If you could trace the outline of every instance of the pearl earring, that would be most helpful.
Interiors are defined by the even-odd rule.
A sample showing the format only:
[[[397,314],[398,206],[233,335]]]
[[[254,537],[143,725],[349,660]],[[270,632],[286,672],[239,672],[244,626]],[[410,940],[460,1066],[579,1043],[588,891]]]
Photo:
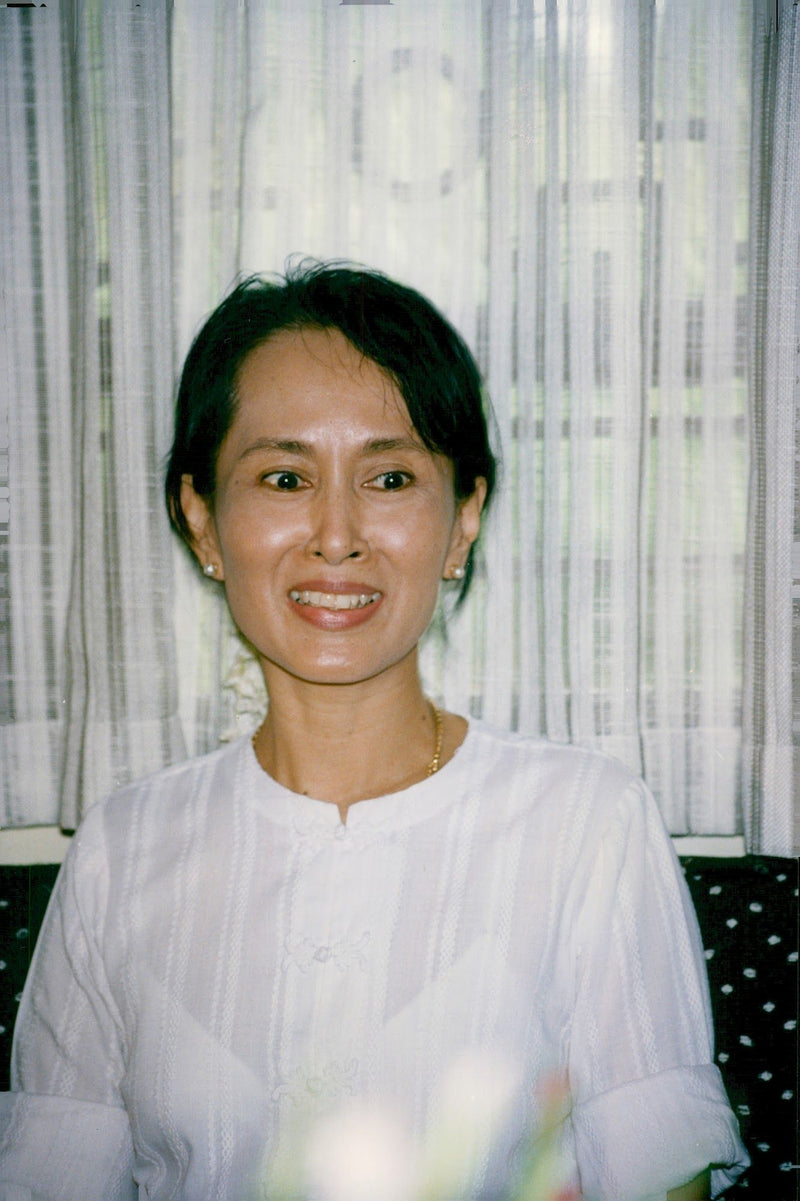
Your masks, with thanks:
[[[204,574],[209,578],[214,576],[216,571],[216,565],[210,562],[204,565],[203,570]]]
[[[465,568],[457,565],[451,569],[451,578],[457,580],[462,580],[465,576]]]

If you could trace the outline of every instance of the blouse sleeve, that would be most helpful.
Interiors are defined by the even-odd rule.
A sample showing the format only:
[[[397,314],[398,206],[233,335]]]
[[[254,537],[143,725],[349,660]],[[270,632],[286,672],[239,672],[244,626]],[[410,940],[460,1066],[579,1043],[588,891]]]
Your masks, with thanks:
[[[713,1057],[713,1033],[703,951],[694,910],[673,849],[653,799],[639,780],[627,786],[593,845],[587,846],[583,888],[573,940],[575,995],[569,1054],[569,1075],[575,1104],[572,1119],[584,1201],[610,1201],[624,1196],[629,1201],[663,1200],[666,1193],[713,1165],[712,1195],[717,1196],[749,1163]]]
[[[133,1152],[130,1128],[120,1090],[124,1061],[124,1036],[122,1023],[107,980],[102,951],[109,870],[103,848],[101,811],[93,810],[76,835],[56,883],[25,986],[15,1030],[11,1070],[12,1093],[0,1094],[0,1201],[40,1201],[80,1197],[82,1201],[129,1201],[139,1195],[133,1181]]]

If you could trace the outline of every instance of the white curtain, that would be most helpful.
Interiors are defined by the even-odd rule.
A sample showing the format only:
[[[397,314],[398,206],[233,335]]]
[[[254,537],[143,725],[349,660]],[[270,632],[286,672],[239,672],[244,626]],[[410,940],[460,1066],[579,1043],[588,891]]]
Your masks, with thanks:
[[[57,9],[46,9],[34,34],[28,14],[9,10],[0,12],[2,110],[0,114],[2,208],[5,218],[0,224],[2,263],[0,362],[3,371],[0,428],[0,586],[2,590],[2,656],[0,661],[1,779],[4,825],[53,822],[58,812],[58,781],[66,680],[64,635],[74,541],[71,435],[71,346],[68,298],[67,238],[68,232],[66,114],[70,109],[62,69],[61,29]]]
[[[785,731],[785,696],[768,687],[787,644],[758,637],[783,602],[779,577],[753,585],[790,547],[767,532],[792,512],[786,478],[758,508],[766,474],[748,460],[751,439],[782,437],[790,343],[754,337],[755,322],[779,311],[788,330],[793,289],[776,256],[778,230],[791,227],[798,172],[791,97],[793,8],[776,34],[757,0],[397,0],[392,4],[299,0],[182,0],[127,7],[96,0],[69,11],[42,36],[40,10],[3,12],[8,172],[1,186],[16,219],[3,232],[15,282],[3,326],[12,365],[9,702],[4,793],[7,824],[74,818],[119,780],[182,754],[205,749],[251,721],[263,698],[215,590],[167,540],[157,489],[170,415],[171,379],[200,321],[240,272],[281,269],[290,254],[358,259],[416,285],[443,308],[475,349],[495,406],[505,469],[471,602],[427,639],[423,666],[430,690],[455,708],[533,733],[595,746],[620,756],[649,779],[674,833],[749,833],[751,848],[785,852],[791,781],[767,766]],[[45,157],[54,178],[34,219],[28,199]],[[33,501],[20,501],[24,456]],[[33,70],[30,55],[48,53],[49,71]],[[63,463],[51,493],[47,462]],[[48,752],[30,755],[34,728]]]
[[[793,834],[792,798],[800,799],[793,791],[792,696],[792,570],[793,500],[796,496],[795,543],[800,550],[800,325],[800,6],[784,0],[774,9],[765,7],[755,43],[752,238],[755,277],[750,337],[750,428],[751,446],[745,634],[743,805],[749,845],[784,854],[791,850]],[[800,605],[795,615],[797,645],[800,649]],[[795,808],[795,829],[800,816]]]
[[[72,829],[88,806],[114,787],[183,754],[175,673],[170,546],[161,510],[161,461],[168,446],[173,367],[170,306],[171,270],[167,5],[126,6],[78,0],[70,5],[2,11],[4,202],[13,220],[4,227],[4,290],[3,339],[7,346],[9,423],[8,611],[3,726],[3,824],[59,823]]]

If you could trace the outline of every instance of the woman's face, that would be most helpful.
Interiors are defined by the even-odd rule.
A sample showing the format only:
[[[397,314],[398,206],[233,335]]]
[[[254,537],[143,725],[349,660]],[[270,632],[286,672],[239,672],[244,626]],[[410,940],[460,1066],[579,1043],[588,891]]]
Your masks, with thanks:
[[[407,665],[434,612],[440,578],[464,562],[478,532],[485,487],[479,480],[474,495],[462,502],[455,501],[451,461],[426,449],[413,428],[400,392],[376,364],[362,356],[340,332],[311,329],[281,332],[248,355],[238,376],[238,409],[219,455],[213,513],[185,477],[182,498],[201,563],[214,562],[217,579],[223,579],[233,619],[257,651],[269,683],[274,671],[315,683],[355,683]]]

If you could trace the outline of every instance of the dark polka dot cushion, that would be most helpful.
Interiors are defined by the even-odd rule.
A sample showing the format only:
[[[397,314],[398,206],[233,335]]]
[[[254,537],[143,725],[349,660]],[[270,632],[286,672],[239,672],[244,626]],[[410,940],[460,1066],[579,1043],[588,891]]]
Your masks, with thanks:
[[[738,859],[684,858],[683,867],[698,914],[705,947],[716,1033],[718,1062],[753,1162],[751,1169],[726,1195],[749,1197],[754,1201],[798,1201],[797,1095],[798,1072],[797,1033],[798,1003],[798,864],[795,860],[761,857]],[[0,1089],[8,1089],[8,1071],[13,1023],[35,941],[58,869],[54,866],[0,867]]]
[[[38,933],[58,870],[57,865],[31,866],[0,866],[0,1092],[9,1088],[9,1068],[12,1032],[18,1005]]]
[[[743,860],[687,858],[682,863],[702,929],[716,1033],[716,1056],[753,1163],[749,1171],[726,1195],[745,1195],[756,1201],[798,1201],[797,1095],[798,1087],[798,861],[764,857],[749,857]]]

